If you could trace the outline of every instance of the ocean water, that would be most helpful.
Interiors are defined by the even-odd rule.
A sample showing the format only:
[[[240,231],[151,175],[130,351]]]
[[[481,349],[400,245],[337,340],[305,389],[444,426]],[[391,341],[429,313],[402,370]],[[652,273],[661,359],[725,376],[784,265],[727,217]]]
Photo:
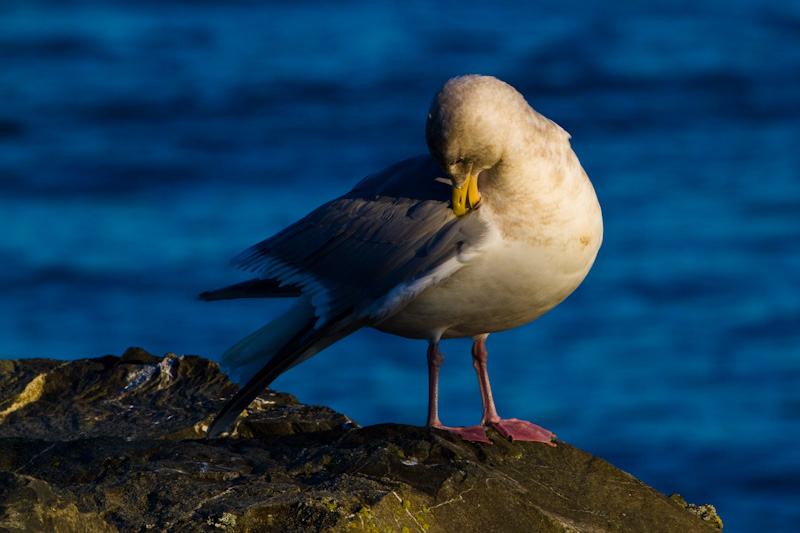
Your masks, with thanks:
[[[489,337],[490,373],[500,414],[531,419],[667,493],[679,492],[690,502],[715,504],[729,531],[791,531],[800,523],[800,152],[800,3],[720,1],[523,3],[407,2],[393,6],[364,1],[328,2],[34,1],[10,0],[0,6],[0,357],[80,358],[122,353],[127,346],[218,358],[225,349],[287,308],[281,301],[198,302],[195,294],[248,278],[227,265],[230,258],[392,162],[425,152],[424,121],[431,96],[450,76],[469,73],[492,74],[516,86],[536,109],[564,127],[596,188],[605,215],[605,240],[593,269],[582,286],[560,306],[531,325]],[[276,380],[273,387],[293,393],[303,402],[330,405],[363,425],[385,422],[424,424],[426,403],[425,343],[362,330]],[[480,401],[467,341],[443,342],[441,409],[444,424],[475,424],[480,417]]]

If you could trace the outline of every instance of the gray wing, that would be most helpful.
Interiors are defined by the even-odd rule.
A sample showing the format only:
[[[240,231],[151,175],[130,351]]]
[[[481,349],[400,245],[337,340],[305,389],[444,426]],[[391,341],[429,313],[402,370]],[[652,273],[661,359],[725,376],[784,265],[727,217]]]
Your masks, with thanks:
[[[310,295],[323,322],[329,318],[351,313],[361,314],[398,285],[419,279],[479,242],[486,231],[485,225],[475,211],[457,218],[450,208],[451,187],[432,158],[426,155],[400,162],[364,179],[348,193],[320,207],[299,221],[272,237],[248,249],[232,261],[241,268],[258,273],[261,279],[277,281],[281,286],[299,287],[302,292]]]

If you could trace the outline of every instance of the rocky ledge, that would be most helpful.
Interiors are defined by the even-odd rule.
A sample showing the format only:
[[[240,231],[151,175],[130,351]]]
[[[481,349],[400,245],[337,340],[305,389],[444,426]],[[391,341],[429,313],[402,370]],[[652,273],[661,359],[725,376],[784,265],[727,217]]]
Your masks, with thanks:
[[[122,355],[68,362],[40,359],[0,360],[0,531],[114,532],[163,531],[271,531],[524,532],[709,532],[722,525],[710,506],[690,506],[677,496],[667,497],[605,461],[560,441],[555,448],[536,443],[508,442],[493,433],[494,445],[465,443],[443,431],[391,424],[360,428],[347,417],[328,408],[299,404],[293,395],[267,390],[222,438],[205,440],[205,428],[221,405],[237,390],[215,363],[197,356],[154,356],[133,347]]]

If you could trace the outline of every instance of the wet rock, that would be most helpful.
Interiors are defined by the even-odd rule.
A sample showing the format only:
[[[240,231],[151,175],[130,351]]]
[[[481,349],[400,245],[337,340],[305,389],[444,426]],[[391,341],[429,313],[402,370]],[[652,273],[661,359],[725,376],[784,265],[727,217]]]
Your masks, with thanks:
[[[209,441],[202,437],[212,417],[236,389],[210,360],[191,356],[157,358],[139,349],[130,349],[122,356],[67,362],[35,360],[0,361],[0,531],[40,531],[55,522],[69,524],[62,531],[405,531],[518,531],[639,532],[644,531],[707,532],[715,529],[689,510],[679,497],[670,499],[608,463],[560,441],[555,449],[538,443],[509,443],[492,432],[493,445],[466,443],[443,431],[391,424],[359,428],[345,416],[324,407],[301,405],[292,395],[267,390],[227,434]]]

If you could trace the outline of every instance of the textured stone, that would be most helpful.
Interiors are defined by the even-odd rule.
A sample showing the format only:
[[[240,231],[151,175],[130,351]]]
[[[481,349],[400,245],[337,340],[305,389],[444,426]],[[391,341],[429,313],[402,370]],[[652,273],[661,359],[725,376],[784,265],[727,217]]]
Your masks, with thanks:
[[[52,490],[48,483],[38,479],[0,470],[0,531],[23,532],[56,531],[60,533],[74,533],[95,532],[110,533],[118,530],[108,524],[96,514],[80,512],[74,503],[66,501]]]
[[[560,441],[555,449],[538,443],[509,443],[491,430],[492,445],[466,443],[443,431],[391,424],[359,428],[345,416],[324,407],[300,405],[292,395],[267,390],[226,435],[210,441],[202,438],[210,418],[236,390],[213,362],[194,356],[156,358],[139,349],[129,349],[122,358],[110,356],[67,363],[43,360],[0,361],[0,531],[48,531],[48,524],[66,524],[60,531],[405,531],[456,531],[629,532],[656,531],[689,533],[715,531],[678,497],[669,498],[602,460]]]

